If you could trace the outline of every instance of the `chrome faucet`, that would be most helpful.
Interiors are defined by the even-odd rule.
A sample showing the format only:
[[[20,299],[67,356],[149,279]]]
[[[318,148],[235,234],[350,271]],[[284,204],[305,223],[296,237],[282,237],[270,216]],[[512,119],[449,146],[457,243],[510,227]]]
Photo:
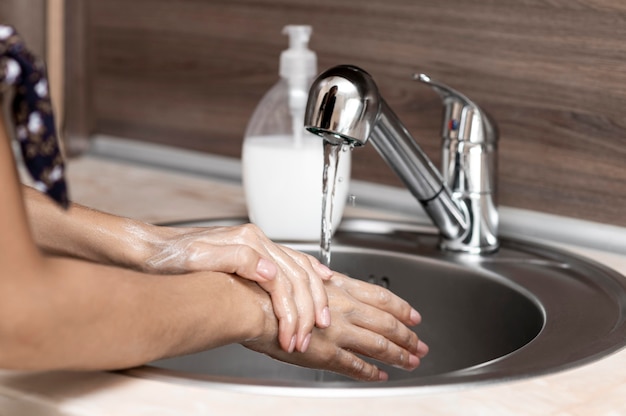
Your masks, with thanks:
[[[311,86],[305,116],[305,128],[334,145],[346,144],[355,147],[365,145],[369,140],[380,155],[396,173],[419,202],[440,231],[442,249],[478,254],[492,252],[498,249],[498,215],[495,199],[496,195],[497,133],[496,127],[487,114],[464,95],[443,84],[434,81],[424,74],[414,74],[414,79],[429,86],[440,95],[444,105],[442,158],[443,170],[439,172],[381,96],[375,83],[368,73],[356,66],[342,65],[330,69],[318,76]]]

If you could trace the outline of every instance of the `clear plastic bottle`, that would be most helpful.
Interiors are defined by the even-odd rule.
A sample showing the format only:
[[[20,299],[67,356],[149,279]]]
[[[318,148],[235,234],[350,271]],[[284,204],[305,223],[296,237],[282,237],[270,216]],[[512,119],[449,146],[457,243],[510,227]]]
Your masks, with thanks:
[[[310,85],[317,72],[317,59],[315,53],[307,48],[311,33],[311,26],[289,25],[282,30],[291,39],[289,48],[282,52],[280,60],[280,79],[262,98],[248,123],[242,149],[242,171],[244,191],[250,220],[257,225],[272,239],[299,241],[319,241],[321,233],[323,169],[324,165],[323,142],[319,137],[306,131],[303,126],[304,114]],[[351,152],[345,152],[340,159],[332,220],[333,230],[337,228],[342,216],[348,195],[351,163]]]

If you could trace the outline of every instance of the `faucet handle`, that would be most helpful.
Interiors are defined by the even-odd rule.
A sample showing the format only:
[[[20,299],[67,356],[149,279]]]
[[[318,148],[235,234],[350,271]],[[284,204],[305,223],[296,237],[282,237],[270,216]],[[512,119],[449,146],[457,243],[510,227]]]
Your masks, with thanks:
[[[496,126],[485,112],[469,98],[444,84],[434,81],[426,74],[415,74],[414,79],[431,87],[441,98],[444,105],[444,116],[442,128],[442,175],[457,203],[466,209],[470,218],[470,227],[460,239],[449,239],[442,242],[443,246],[453,251],[488,252],[496,250],[498,246],[498,213],[496,207],[497,133]]]
[[[442,126],[442,138],[449,140],[456,140],[469,142],[478,144],[495,142],[497,138],[497,134],[495,125],[487,114],[476,104],[465,95],[450,87],[434,80],[424,73],[413,74],[413,79],[429,86],[441,97],[444,108],[444,114]]]

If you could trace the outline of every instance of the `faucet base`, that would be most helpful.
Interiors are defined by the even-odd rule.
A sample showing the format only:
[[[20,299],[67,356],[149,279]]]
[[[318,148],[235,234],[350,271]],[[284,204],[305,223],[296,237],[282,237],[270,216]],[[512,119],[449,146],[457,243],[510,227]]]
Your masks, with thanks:
[[[479,255],[486,255],[495,253],[499,250],[500,246],[498,242],[492,245],[480,246],[471,246],[464,242],[451,241],[442,239],[439,244],[440,249],[451,252],[472,254]]]

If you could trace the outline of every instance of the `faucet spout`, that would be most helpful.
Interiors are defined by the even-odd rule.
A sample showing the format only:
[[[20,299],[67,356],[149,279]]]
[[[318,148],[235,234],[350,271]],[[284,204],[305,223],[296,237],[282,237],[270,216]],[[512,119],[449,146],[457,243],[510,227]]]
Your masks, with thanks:
[[[329,69],[315,79],[309,93],[305,115],[305,125],[306,129],[322,137],[327,141],[333,144],[346,144],[354,147],[363,145],[368,141],[381,112],[382,99],[378,92],[378,88],[368,73],[355,66],[343,65]]]
[[[462,211],[462,207],[456,204],[448,187],[440,173],[385,101],[381,97],[381,108],[378,120],[374,127],[370,139],[372,145],[383,159],[404,183],[438,228],[444,239],[450,240],[460,238],[468,228],[467,213]]]
[[[355,147],[365,145],[369,140],[380,155],[405,184],[414,197],[418,200],[439,230],[442,237],[442,246],[455,251],[478,252],[486,251],[479,247],[471,247],[463,243],[473,228],[474,214],[468,210],[468,205],[454,196],[447,181],[429,159],[380,94],[376,85],[371,76],[363,70],[355,66],[343,65],[329,69],[317,77],[310,89],[305,116],[305,128],[334,145],[346,144]],[[471,237],[472,244],[476,245],[475,237]]]

